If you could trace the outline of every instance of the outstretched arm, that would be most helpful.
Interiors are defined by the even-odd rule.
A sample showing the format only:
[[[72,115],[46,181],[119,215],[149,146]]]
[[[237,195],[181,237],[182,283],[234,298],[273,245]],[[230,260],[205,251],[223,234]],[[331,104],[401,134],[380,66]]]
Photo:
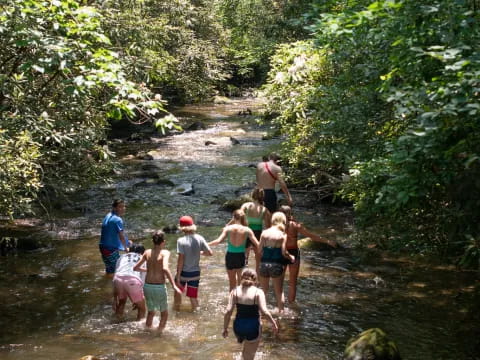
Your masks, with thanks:
[[[226,237],[227,236],[227,232],[226,227],[224,227],[222,232],[220,236],[216,239],[208,243],[209,246],[213,246],[217,245],[223,241]]]
[[[311,238],[313,241],[317,242],[324,243],[334,248],[336,248],[338,245],[335,241],[324,238],[310,231],[300,224],[299,229],[298,227],[298,232],[304,236]]]
[[[234,303],[234,291],[236,290],[232,290],[229,295],[229,299],[226,311],[224,315],[224,328],[222,334],[222,335],[225,339],[228,335],[228,329],[232,313],[233,313]]]

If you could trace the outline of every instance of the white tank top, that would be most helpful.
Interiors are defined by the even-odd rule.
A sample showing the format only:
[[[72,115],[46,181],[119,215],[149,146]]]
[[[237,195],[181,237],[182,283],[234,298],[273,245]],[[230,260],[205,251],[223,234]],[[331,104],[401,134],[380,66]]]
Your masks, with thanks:
[[[137,262],[141,259],[141,255],[137,253],[128,253],[120,256],[116,264],[116,268],[115,273],[116,276],[132,276],[138,279],[143,282],[144,282],[146,274],[145,272],[138,272],[133,270],[133,268]]]

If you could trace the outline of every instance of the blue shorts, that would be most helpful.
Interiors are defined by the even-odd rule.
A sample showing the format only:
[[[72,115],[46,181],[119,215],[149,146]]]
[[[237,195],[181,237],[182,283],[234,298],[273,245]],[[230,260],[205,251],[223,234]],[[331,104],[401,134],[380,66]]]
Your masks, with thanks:
[[[258,317],[251,317],[247,318],[237,318],[234,320],[233,329],[239,343],[244,342],[242,341],[246,340],[250,341],[258,339],[260,332],[260,322]]]
[[[200,278],[200,271],[196,271],[188,272],[182,271],[180,275],[180,277],[179,282],[181,286],[180,288],[182,292],[186,289],[186,293],[187,297],[196,298],[198,297],[198,290]]]
[[[119,250],[117,249],[113,249],[105,247],[101,245],[99,245],[99,249],[102,256],[102,259],[105,265],[105,270],[107,274],[113,274],[115,273],[116,263],[120,256]]]

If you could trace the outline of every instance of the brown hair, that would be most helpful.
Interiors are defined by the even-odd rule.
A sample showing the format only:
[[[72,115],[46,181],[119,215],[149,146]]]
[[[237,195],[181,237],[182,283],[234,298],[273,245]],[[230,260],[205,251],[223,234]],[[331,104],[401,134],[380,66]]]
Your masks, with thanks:
[[[165,241],[165,236],[164,238],[165,233],[161,230],[159,230],[155,232],[152,237],[152,240],[155,245],[159,245]]]
[[[238,209],[233,212],[233,219],[236,221],[240,222],[243,226],[247,226],[248,222],[247,224],[246,216],[243,210]]]
[[[253,200],[258,202],[263,205],[264,203],[264,189],[262,188],[256,188],[252,191],[251,196]]]
[[[257,280],[257,275],[254,269],[246,268],[242,271],[241,275],[240,284],[244,287],[248,287],[256,284]]]
[[[292,218],[292,210],[290,206],[286,205],[281,205],[279,209],[280,212],[284,213],[288,221],[289,220]]]

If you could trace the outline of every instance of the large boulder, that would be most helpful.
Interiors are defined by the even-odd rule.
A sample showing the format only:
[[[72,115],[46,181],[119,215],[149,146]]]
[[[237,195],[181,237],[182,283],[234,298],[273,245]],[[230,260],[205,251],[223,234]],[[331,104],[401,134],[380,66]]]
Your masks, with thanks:
[[[400,354],[395,343],[388,338],[384,331],[378,328],[371,328],[361,333],[355,337],[349,340],[346,346],[343,360],[401,360]]]
[[[228,200],[223,203],[220,208],[220,210],[232,212],[235,210],[239,209],[242,205],[244,203],[252,201],[252,199],[249,194],[248,196],[247,194],[241,196],[234,199]]]

